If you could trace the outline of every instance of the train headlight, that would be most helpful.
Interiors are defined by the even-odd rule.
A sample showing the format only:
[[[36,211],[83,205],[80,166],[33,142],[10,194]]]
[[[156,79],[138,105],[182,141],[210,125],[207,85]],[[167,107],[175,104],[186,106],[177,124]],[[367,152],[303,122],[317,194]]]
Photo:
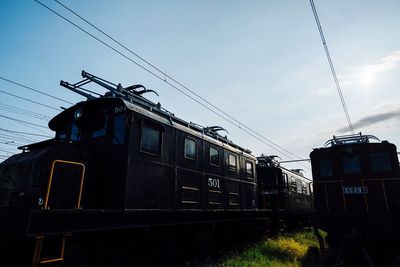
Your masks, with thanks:
[[[78,108],[75,112],[74,114],[74,118],[77,122],[82,116],[83,110],[81,109],[83,108]]]

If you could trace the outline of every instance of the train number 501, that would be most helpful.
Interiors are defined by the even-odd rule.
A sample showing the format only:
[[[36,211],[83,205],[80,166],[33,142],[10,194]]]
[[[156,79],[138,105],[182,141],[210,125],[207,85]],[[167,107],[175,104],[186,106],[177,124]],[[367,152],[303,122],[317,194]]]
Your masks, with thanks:
[[[220,180],[215,178],[208,178],[208,186],[211,187],[216,188],[220,188]]]

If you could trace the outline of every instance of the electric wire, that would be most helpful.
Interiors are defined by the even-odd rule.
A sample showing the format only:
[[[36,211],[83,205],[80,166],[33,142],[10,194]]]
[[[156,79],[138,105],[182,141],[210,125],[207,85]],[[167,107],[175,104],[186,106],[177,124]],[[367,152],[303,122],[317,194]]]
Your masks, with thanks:
[[[15,154],[15,153],[9,150],[4,149],[0,149],[0,151],[11,154]]]
[[[42,125],[37,124],[22,120],[10,117],[3,115],[0,114],[0,117],[3,118],[4,118],[18,122],[19,122],[30,125],[37,127],[44,128],[44,129],[48,129],[48,128]]]
[[[82,19],[90,25],[95,28],[115,42],[136,56],[161,73],[164,77],[159,75],[135,61],[110,45],[100,39],[87,31],[62,15],[50,8],[44,4],[37,0],[33,0],[56,15],[63,19],[109,48],[110,49],[122,56],[136,65],[154,76],[193,100],[207,109],[240,129],[275,150],[289,158],[293,158],[280,150],[282,150],[298,158],[302,158],[287,150],[267,139],[260,134],[234,118],[217,107],[187,87],[177,81],[167,74],[145,60],[113,38],[76,13],[62,4],[58,0],[57,2]],[[180,89],[175,85],[168,81],[166,78],[171,80],[200,99],[230,118],[233,120],[230,120],[210,108],[191,96]],[[249,130],[242,129],[242,126],[247,129]]]
[[[57,3],[69,11],[82,20],[101,33],[126,50],[162,74],[164,77],[163,81],[167,83],[166,78],[170,79],[175,83],[200,99],[206,103],[234,121],[238,125],[234,124],[234,125],[239,128],[243,127],[267,142],[268,142],[267,146],[275,146],[276,148],[273,147],[272,148],[290,158],[292,158],[287,155],[278,149],[282,150],[297,158],[301,158],[263,136],[263,135],[255,131],[235,118],[228,114],[224,111],[206,99],[178,81],[165,72],[160,69],[124,45],[92,23],[59,1],[57,0],[53,0]]]
[[[7,116],[3,115],[0,114],[0,118],[2,118],[13,121],[14,122],[24,125],[25,127],[29,127],[29,128],[42,133],[44,134],[48,134],[49,133],[42,130],[41,130],[42,128],[48,130],[48,128],[42,125],[37,124],[33,123],[23,120]]]
[[[4,110],[4,111],[12,113],[29,117],[46,121],[48,121],[52,118],[51,117],[41,114],[32,112],[27,110],[14,107],[4,104],[0,103],[0,110]]]
[[[0,144],[5,145],[17,147],[24,145],[22,144],[16,143],[13,141],[0,141]]]
[[[328,61],[334,80],[340,99],[343,108],[348,124],[350,130],[352,134],[354,134],[354,130],[350,117],[345,101],[336,73],[330,54],[328,48],[327,44],[319,19],[315,5],[313,0],[310,0],[310,4],[313,11],[314,16],[320,35],[324,48]]]
[[[7,129],[3,128],[0,127],[0,131],[4,131],[7,132],[20,134],[34,136],[40,137],[53,138],[52,136],[48,135],[38,134],[25,132],[12,130]]]
[[[20,135],[11,135],[1,134],[0,132],[0,138],[4,139],[5,140],[15,141],[24,142],[37,142],[37,140],[35,140],[19,136]]]
[[[71,102],[49,94],[43,92],[39,90],[22,84],[11,80],[0,76],[0,79],[6,81],[15,85],[17,85],[24,88],[35,92],[46,96],[52,98],[69,104],[73,105],[75,104]]]
[[[0,90],[0,93],[6,94],[17,98],[22,99],[26,101],[40,105],[57,111],[61,111],[61,109],[55,108],[51,106],[35,101],[19,96],[11,93],[6,92],[2,90]]]

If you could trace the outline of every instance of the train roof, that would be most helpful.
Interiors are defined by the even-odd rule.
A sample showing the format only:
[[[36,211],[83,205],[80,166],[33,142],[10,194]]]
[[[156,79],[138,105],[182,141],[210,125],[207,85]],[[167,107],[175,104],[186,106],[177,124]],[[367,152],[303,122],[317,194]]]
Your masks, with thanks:
[[[80,105],[87,103],[96,103],[100,105],[108,102],[119,101],[130,110],[137,112],[158,121],[172,126],[181,130],[197,136],[208,141],[220,146],[227,146],[239,153],[244,153],[251,157],[255,158],[250,150],[242,147],[234,143],[226,137],[217,132],[225,130],[219,126],[214,126],[204,127],[195,123],[186,121],[177,117],[172,113],[162,107],[160,103],[154,103],[143,96],[144,93],[155,92],[147,89],[142,85],[135,85],[124,88],[121,84],[116,85],[86,72],[82,71],[83,80],[74,84],[70,84],[61,80],[60,85],[65,87],[87,98],[87,100],[80,102],[57,115],[49,122],[50,129],[55,130],[58,124],[63,121],[63,117],[68,115],[73,112]],[[94,82],[102,86],[108,90],[104,95],[100,95],[94,96],[81,87],[90,82]]]
[[[388,147],[392,147],[392,149],[396,150],[396,146],[393,144],[385,140],[381,141],[376,137],[372,135],[364,135],[361,133],[356,134],[339,136],[333,136],[333,138],[328,140],[323,147],[318,148],[314,148],[310,154],[310,158],[314,154],[319,152],[324,153],[330,151],[339,151],[345,148],[350,147],[365,147],[363,146],[370,147],[375,147],[375,148],[384,146]]]
[[[264,155],[260,155],[262,156],[257,157],[257,162],[258,166],[266,168],[277,169],[279,169],[284,172],[289,173],[290,173],[296,176],[301,177],[307,180],[312,181],[312,179],[305,177],[301,171],[304,171],[301,169],[289,169],[285,167],[284,168],[276,158],[279,158],[279,156],[273,155],[268,156]]]

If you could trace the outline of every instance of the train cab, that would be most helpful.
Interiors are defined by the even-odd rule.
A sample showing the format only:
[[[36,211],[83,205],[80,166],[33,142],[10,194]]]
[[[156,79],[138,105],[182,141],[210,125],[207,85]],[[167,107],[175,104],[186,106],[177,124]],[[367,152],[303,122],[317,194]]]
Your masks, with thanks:
[[[395,229],[391,227],[398,224],[400,208],[400,170],[396,146],[386,141],[381,142],[375,136],[358,134],[334,137],[326,142],[325,147],[315,149],[310,153],[314,183],[314,203],[320,228],[328,232],[331,236],[348,235],[356,232],[360,235],[380,237],[387,236],[385,229]]]

